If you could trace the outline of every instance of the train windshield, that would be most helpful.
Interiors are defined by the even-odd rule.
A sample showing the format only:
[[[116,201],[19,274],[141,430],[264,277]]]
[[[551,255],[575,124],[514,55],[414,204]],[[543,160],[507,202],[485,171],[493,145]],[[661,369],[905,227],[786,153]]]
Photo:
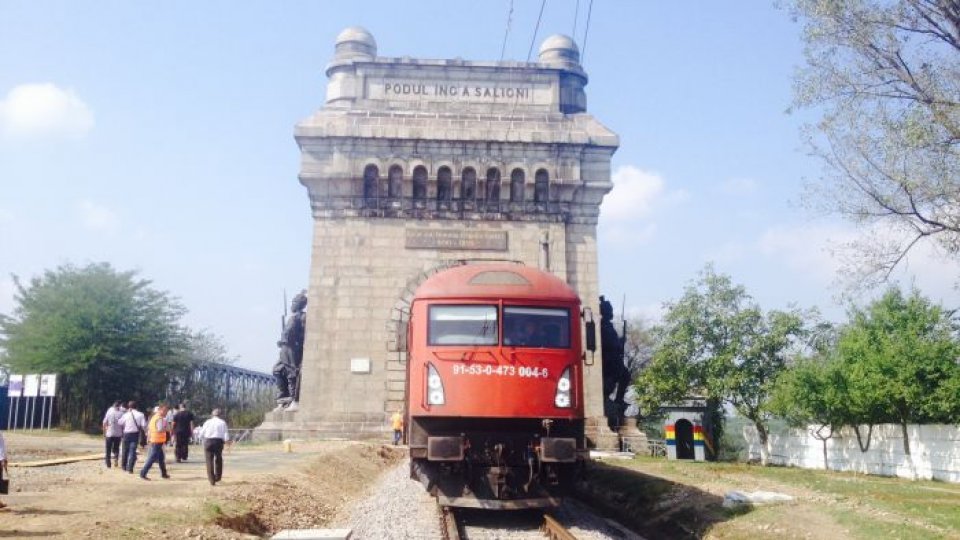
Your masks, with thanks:
[[[570,348],[569,310],[561,308],[519,307],[505,306],[503,315],[504,321],[504,345],[515,346],[557,348]]]
[[[498,328],[497,305],[431,305],[429,309],[428,340],[429,345],[498,345]]]

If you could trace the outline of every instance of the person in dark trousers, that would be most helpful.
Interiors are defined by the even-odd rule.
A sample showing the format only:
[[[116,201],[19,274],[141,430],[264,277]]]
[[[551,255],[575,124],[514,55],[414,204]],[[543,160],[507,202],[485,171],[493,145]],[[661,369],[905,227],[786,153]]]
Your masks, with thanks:
[[[107,410],[103,419],[102,423],[105,439],[105,463],[107,468],[111,468],[111,455],[113,466],[119,467],[119,461],[120,443],[123,436],[123,427],[120,422],[123,412],[121,409],[121,401],[118,400]]]
[[[7,456],[5,440],[3,436],[2,431],[0,431],[0,481],[2,481],[6,473],[8,477],[9,475],[7,468],[8,464],[8,460]],[[0,509],[4,509],[7,505],[0,500]]]
[[[175,438],[175,456],[177,462],[187,461],[190,440],[194,427],[195,415],[186,408],[185,404],[181,403],[178,411],[173,418],[173,431]]]
[[[141,433],[146,427],[145,417],[140,411],[136,410],[136,401],[130,401],[127,406],[127,410],[122,416],[120,421],[122,428],[123,435],[122,458],[121,462],[123,469],[129,473],[133,473],[136,462],[137,454],[137,448]]]
[[[161,404],[151,418],[148,424],[148,436],[149,448],[147,457],[143,467],[140,473],[140,478],[144,480],[149,480],[147,475],[155,462],[158,465],[163,478],[170,478],[166,470],[165,459],[164,446],[167,442],[168,430],[166,423],[166,415],[169,407],[165,404]]]
[[[203,441],[208,479],[211,485],[214,485],[221,480],[222,476],[223,464],[222,454],[225,443],[229,443],[229,435],[227,425],[220,417],[220,409],[214,409],[210,418],[201,426],[200,436]]]

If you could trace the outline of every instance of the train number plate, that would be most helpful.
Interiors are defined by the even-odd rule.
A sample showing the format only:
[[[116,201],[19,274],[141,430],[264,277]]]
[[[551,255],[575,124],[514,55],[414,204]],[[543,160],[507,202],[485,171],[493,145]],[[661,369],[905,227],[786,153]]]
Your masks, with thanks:
[[[474,364],[470,365],[460,364],[455,364],[452,369],[454,375],[494,376],[545,379],[549,378],[549,369],[545,367],[514,366],[496,365],[489,364],[483,365]]]

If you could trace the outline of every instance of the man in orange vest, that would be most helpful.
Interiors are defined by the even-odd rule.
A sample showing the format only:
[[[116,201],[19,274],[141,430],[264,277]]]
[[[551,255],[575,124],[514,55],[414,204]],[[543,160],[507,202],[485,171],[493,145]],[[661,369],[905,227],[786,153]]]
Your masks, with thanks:
[[[399,443],[402,437],[403,429],[403,417],[401,412],[402,411],[398,409],[391,417],[392,428],[394,432],[393,443],[395,446]]]
[[[162,402],[148,422],[148,440],[149,448],[146,461],[140,473],[140,478],[144,480],[150,480],[147,476],[147,474],[154,463],[158,464],[163,478],[170,478],[166,471],[165,461],[164,446],[167,441],[168,431],[166,416],[169,408],[167,404]]]

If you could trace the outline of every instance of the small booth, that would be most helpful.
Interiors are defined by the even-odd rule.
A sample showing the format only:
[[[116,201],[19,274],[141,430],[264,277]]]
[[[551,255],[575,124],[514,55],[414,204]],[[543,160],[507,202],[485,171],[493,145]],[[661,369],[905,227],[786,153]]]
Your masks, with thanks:
[[[706,412],[706,401],[702,398],[690,398],[678,404],[665,406],[661,409],[665,413],[664,426],[664,435],[668,459],[684,459],[698,461],[706,461],[704,420]]]

